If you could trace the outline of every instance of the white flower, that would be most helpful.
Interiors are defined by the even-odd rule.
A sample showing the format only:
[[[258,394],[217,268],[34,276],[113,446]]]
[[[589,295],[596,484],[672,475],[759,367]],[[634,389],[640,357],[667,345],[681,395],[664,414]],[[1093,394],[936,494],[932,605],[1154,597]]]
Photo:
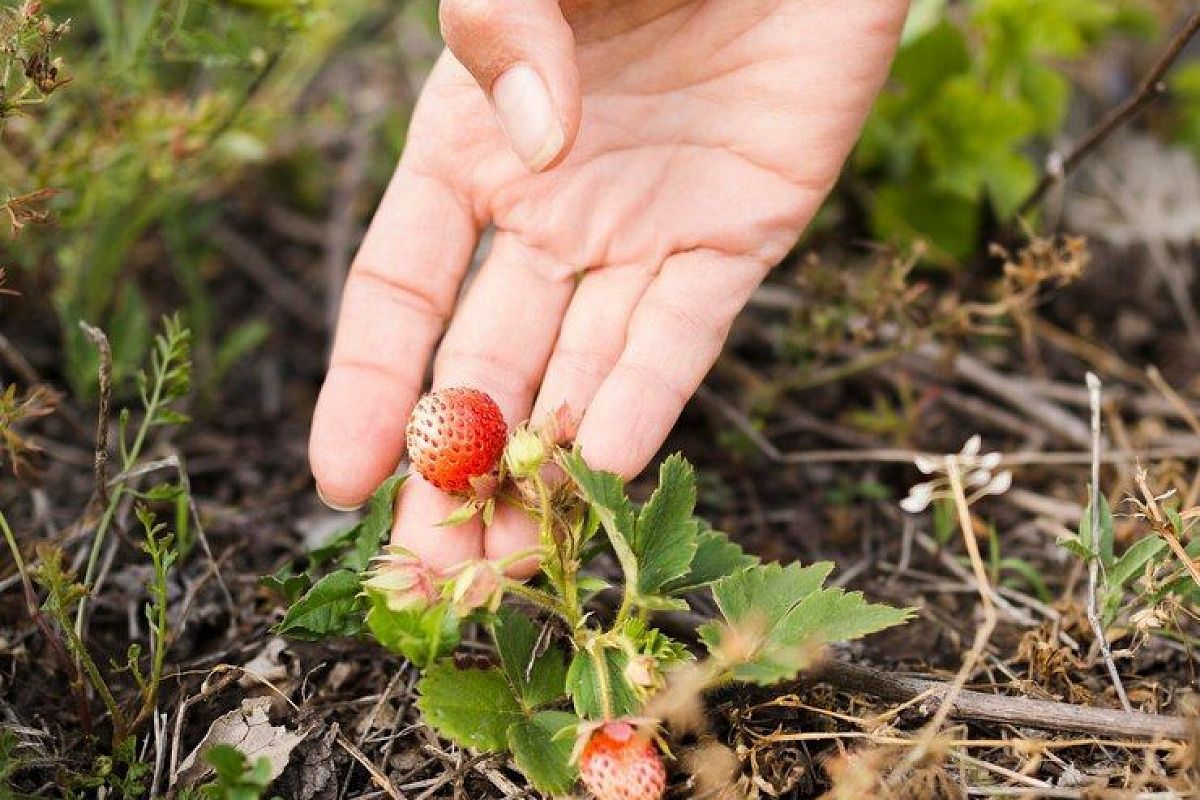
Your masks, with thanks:
[[[973,461],[978,454],[982,443],[981,436],[977,434],[969,438],[963,447],[959,454],[960,460],[967,461]]]
[[[935,500],[954,496],[949,478],[951,469],[955,469],[964,488],[972,490],[966,499],[969,505],[985,496],[1002,494],[1012,486],[1012,475],[1010,471],[994,472],[1004,459],[1000,452],[980,453],[983,441],[978,434],[968,439],[958,454],[945,457],[927,454],[914,455],[914,465],[922,474],[934,476],[932,480],[916,484],[910,489],[909,494],[899,503],[902,509],[910,513],[921,513]]]
[[[933,498],[935,485],[934,482],[926,482],[915,485],[911,488],[908,495],[904,499],[899,502],[902,509],[910,513],[919,513],[927,508]]]
[[[997,474],[985,488],[985,493],[993,495],[1003,494],[1012,486],[1012,474],[1009,470]]]
[[[942,461],[934,456],[923,454],[919,454],[914,457],[914,463],[917,469],[923,474],[928,475],[937,471]]]

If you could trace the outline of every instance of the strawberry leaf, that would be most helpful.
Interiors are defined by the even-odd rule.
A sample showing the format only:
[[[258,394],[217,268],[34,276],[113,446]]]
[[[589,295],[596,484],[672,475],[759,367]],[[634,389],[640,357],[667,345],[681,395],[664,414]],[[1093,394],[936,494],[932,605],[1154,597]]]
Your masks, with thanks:
[[[527,779],[541,792],[557,796],[570,793],[577,779],[577,770],[571,762],[573,737],[562,732],[578,725],[579,719],[571,713],[559,711],[543,711],[528,719],[522,720],[510,726],[507,732],[508,745],[518,766]]]
[[[697,549],[698,522],[692,516],[696,500],[696,491],[694,471],[690,464],[677,453],[667,458],[660,467],[659,485],[642,508],[630,543],[639,565],[637,593],[643,596],[655,596],[667,584],[687,574]]]
[[[442,602],[426,608],[418,608],[396,611],[389,609],[383,596],[377,593],[370,593],[371,607],[366,616],[366,623],[372,635],[388,650],[401,654],[421,669],[449,654],[460,641],[460,619],[454,612],[449,602]]]
[[[567,667],[562,650],[552,645],[538,652],[541,631],[529,618],[514,610],[505,608],[501,610],[497,619],[492,626],[492,632],[501,660],[503,670],[526,709],[535,709],[564,697]]]
[[[815,647],[859,637],[906,621],[911,610],[868,603],[859,592],[848,593],[838,588],[820,588],[834,565],[826,561],[805,567],[794,564],[784,567],[777,564],[750,567],[718,581],[712,588],[714,598],[725,619],[726,625],[710,622],[700,628],[700,636],[711,651],[728,660],[730,654],[721,649],[722,641],[731,629],[748,638],[752,645],[732,648],[742,660],[733,666],[735,679],[767,685],[791,678],[812,659]]]
[[[526,716],[505,675],[499,669],[457,669],[451,662],[440,662],[427,669],[418,686],[420,694],[417,704],[427,722],[443,736],[463,746],[489,752],[502,751],[508,747],[507,732],[511,726],[525,720]]]
[[[349,570],[337,570],[323,577],[289,608],[277,628],[278,633],[297,639],[315,640],[333,636],[354,636],[362,630],[362,601],[360,597],[360,581],[357,573]]]
[[[357,572],[364,571],[390,534],[394,518],[393,510],[397,493],[407,478],[407,475],[394,475],[385,480],[376,490],[371,497],[365,517],[352,527],[333,537],[323,545],[309,552],[309,559],[313,566],[318,566],[339,558],[341,567]]]
[[[667,584],[663,590],[669,595],[682,595],[696,590],[757,563],[757,558],[744,552],[740,546],[733,542],[723,533],[711,529],[707,523],[700,520],[697,541],[697,548],[688,571],[685,575]]]
[[[599,518],[621,566],[627,585],[634,586],[638,584],[638,560],[630,541],[635,533],[636,523],[633,507],[624,492],[624,483],[621,478],[613,473],[593,470],[587,465],[578,451],[562,454],[560,462],[563,469],[574,482],[581,497],[590,504],[592,512]]]
[[[629,655],[622,650],[597,647],[593,651],[581,650],[576,652],[567,673],[567,691],[572,700],[577,714],[583,719],[600,719],[624,716],[635,713],[641,707],[637,697],[625,674],[629,661]],[[606,695],[608,700],[607,707],[605,701]]]

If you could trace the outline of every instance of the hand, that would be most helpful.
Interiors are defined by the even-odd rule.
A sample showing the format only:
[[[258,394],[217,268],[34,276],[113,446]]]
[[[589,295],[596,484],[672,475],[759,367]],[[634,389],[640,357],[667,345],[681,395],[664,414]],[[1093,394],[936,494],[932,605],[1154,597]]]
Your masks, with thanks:
[[[716,358],[733,319],[769,270],[787,253],[830,189],[886,74],[908,5],[902,0],[614,0],[444,0],[440,16],[449,47],[433,69],[412,117],[407,147],[349,273],[328,376],[317,405],[310,444],[311,465],[323,498],[338,506],[356,506],[394,469],[403,452],[405,421],[423,385],[428,360],[447,326],[434,363],[433,386],[471,385],[495,397],[510,425],[542,417],[565,402],[582,418],[577,440],[590,464],[631,477],[645,467]],[[486,533],[478,521],[451,528],[433,527],[459,504],[414,476],[403,490],[393,539],[441,568],[481,556],[500,558],[536,542],[534,530],[515,510],[502,507]],[[457,295],[482,229],[495,226],[490,252],[461,301]]]

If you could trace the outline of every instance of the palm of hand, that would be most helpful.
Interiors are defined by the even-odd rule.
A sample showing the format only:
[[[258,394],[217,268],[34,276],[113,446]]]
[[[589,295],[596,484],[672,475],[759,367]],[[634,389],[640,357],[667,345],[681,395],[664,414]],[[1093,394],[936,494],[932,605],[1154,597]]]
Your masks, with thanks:
[[[846,4],[789,0],[759,3],[732,19],[727,4],[693,0],[654,20],[598,39],[576,28],[585,111],[580,133],[565,161],[544,174],[531,174],[513,157],[476,83],[448,54],[439,62],[426,91],[437,100],[420,109],[413,123],[412,163],[446,180],[500,231],[509,231],[568,271],[630,263],[657,269],[670,255],[700,248],[755,260],[768,269],[787,251],[835,179],[890,60],[890,37],[869,36],[870,29],[896,25],[895,3],[860,3],[856,10]]]
[[[405,155],[360,252],[346,289],[330,373],[318,407],[311,449],[319,486],[358,500],[394,467],[403,447],[403,423],[424,377],[425,357],[453,313],[435,363],[434,385],[472,385],[493,394],[511,424],[532,416],[536,420],[564,402],[583,417],[577,440],[592,465],[632,475],[650,459],[719,351],[729,324],[769,269],[787,252],[833,183],[887,70],[906,6],[905,0],[727,2],[666,0],[670,8],[647,21],[622,21],[611,8],[589,20],[572,19],[584,101],[580,132],[561,164],[532,175],[512,153],[477,83],[449,54],[439,59],[414,114]],[[501,557],[530,544],[536,534],[512,514],[500,513],[486,535],[478,522],[430,532],[457,502],[415,479],[404,489],[394,540],[441,566],[480,556]],[[480,229],[489,222],[497,230],[489,256],[464,298],[456,302],[457,287]]]

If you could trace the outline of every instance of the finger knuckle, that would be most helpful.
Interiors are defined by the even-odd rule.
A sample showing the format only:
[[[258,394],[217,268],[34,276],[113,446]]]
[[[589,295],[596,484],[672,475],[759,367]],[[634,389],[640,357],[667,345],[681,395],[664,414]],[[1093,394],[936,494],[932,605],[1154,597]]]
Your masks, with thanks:
[[[468,46],[482,34],[494,31],[499,25],[503,16],[503,4],[494,0],[445,0],[440,6],[439,17],[444,37],[452,47]]]

